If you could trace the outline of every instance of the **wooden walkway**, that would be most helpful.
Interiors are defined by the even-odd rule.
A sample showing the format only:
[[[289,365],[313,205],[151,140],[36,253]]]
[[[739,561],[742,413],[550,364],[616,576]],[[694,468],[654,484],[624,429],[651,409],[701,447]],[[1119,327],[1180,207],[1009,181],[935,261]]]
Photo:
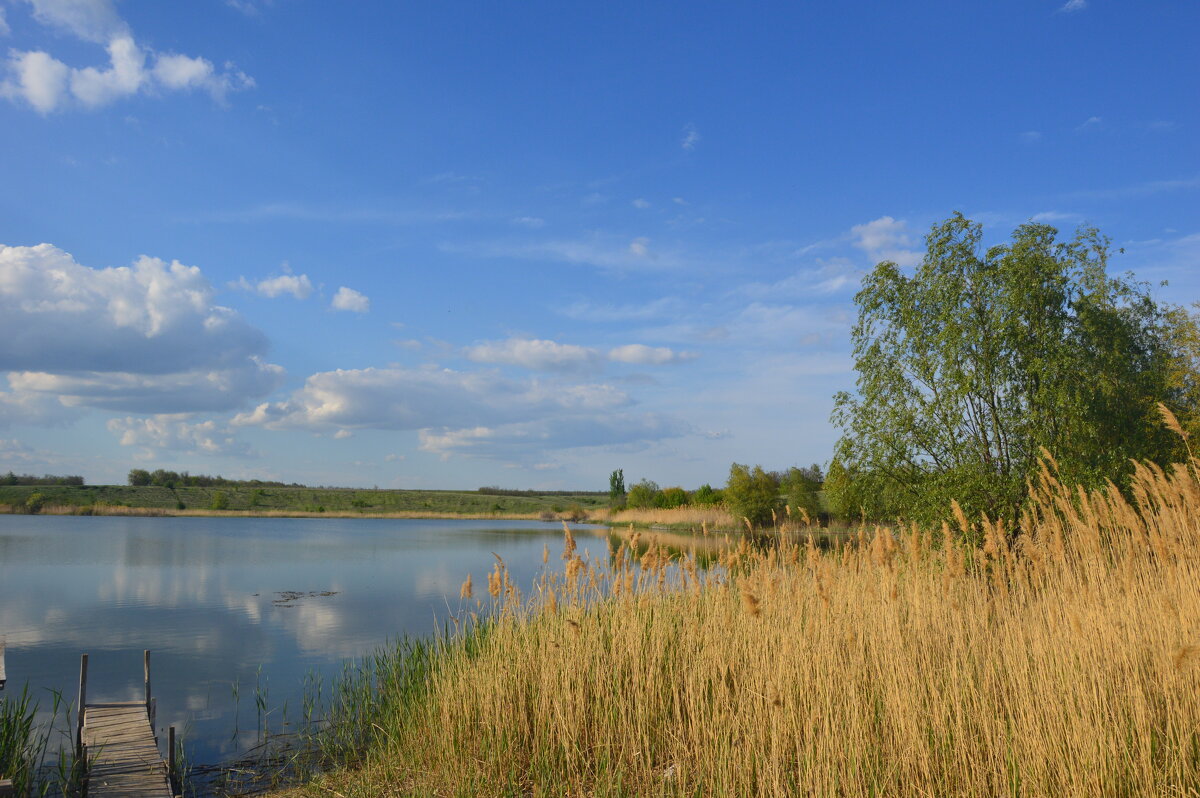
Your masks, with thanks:
[[[76,745],[80,761],[86,762],[85,794],[91,798],[173,798],[172,775],[174,771],[174,728],[169,731],[169,761],[165,762],[160,755],[154,729],[156,703],[150,693],[150,651],[144,653],[145,700],[130,702],[86,703],[88,655],[82,655]]]

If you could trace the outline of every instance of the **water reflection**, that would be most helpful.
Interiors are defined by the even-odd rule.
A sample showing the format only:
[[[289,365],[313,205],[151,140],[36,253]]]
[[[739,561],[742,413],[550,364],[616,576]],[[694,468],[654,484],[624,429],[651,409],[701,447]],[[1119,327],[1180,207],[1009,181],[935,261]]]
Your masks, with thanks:
[[[254,691],[267,695],[279,724],[285,702],[299,716],[302,685],[312,671],[336,677],[345,658],[356,658],[403,634],[427,635],[459,607],[459,587],[469,572],[482,585],[496,555],[503,557],[516,584],[527,587],[542,567],[560,568],[561,526],[536,522],[363,519],[240,519],[0,516],[0,635],[7,637],[9,687],[27,682],[49,701],[45,688],[75,700],[80,653],[89,652],[89,695],[96,700],[136,700],[141,692],[141,649],[154,650],[154,685],[160,725],[186,729],[189,759],[195,763],[215,762],[244,750],[254,739],[232,738],[233,728],[256,728]],[[605,529],[578,530],[580,553],[601,560],[609,555]],[[542,566],[542,549],[548,543],[553,553],[549,566]]]

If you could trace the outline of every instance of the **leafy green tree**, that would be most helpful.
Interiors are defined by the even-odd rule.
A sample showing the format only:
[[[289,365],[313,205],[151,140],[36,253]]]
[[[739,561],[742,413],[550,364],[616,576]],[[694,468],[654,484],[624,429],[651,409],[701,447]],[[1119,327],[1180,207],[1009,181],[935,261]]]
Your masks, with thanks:
[[[653,481],[643,479],[630,488],[627,497],[627,506],[631,508],[652,508],[656,506],[656,499],[659,492],[659,486]]]
[[[721,503],[723,499],[722,491],[713,489],[708,483],[702,485],[692,494],[691,503],[698,506],[713,506]]]
[[[1143,284],[1106,275],[1110,243],[1094,229],[1082,228],[1071,241],[1059,241],[1054,227],[1031,223],[1016,228],[1009,243],[983,249],[981,226],[958,214],[931,228],[923,261],[910,278],[893,262],[882,262],[866,277],[855,299],[859,315],[852,332],[858,392],[837,394],[833,418],[843,431],[835,455],[843,471],[835,487],[842,488],[851,474],[858,498],[871,497],[872,510],[923,520],[944,518],[954,498],[971,514],[1015,518],[1043,446],[1055,455],[1065,478],[1086,485],[1124,481],[1131,458],[1164,461],[1174,445],[1157,416],[1156,402],[1177,406],[1182,393],[1170,383],[1177,360],[1169,335],[1173,322],[1167,310],[1156,305]]]
[[[781,487],[787,504],[791,510],[793,520],[799,520],[805,516],[813,522],[817,521],[821,514],[821,507],[818,494],[821,489],[824,477],[819,466],[815,464],[807,468],[790,467],[781,480]]]
[[[215,510],[227,510],[229,507],[229,500],[227,494],[223,491],[216,491],[213,495],[210,506],[210,509]]]
[[[135,469],[130,470],[128,474],[128,484],[131,486],[147,486],[151,484],[151,476],[150,472],[144,469]]]
[[[610,487],[609,491],[610,505],[614,507],[625,505],[626,492],[624,478],[623,469],[617,469],[610,473]]]
[[[684,506],[688,504],[688,493],[681,487],[668,487],[661,490],[656,497],[656,506],[665,509],[672,509]]]
[[[775,476],[763,470],[761,466],[750,467],[735,462],[731,466],[729,478],[724,492],[725,500],[735,518],[740,519],[747,518],[754,527],[761,527],[773,523],[772,512],[782,512],[782,505],[779,495],[779,482]]]

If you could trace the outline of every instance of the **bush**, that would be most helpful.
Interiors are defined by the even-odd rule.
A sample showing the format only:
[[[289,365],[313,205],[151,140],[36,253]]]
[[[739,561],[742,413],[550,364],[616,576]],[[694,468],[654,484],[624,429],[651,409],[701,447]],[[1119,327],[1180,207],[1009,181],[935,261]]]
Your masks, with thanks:
[[[25,504],[26,513],[35,514],[39,513],[43,508],[45,504],[45,496],[39,492],[34,492],[27,497]]]
[[[743,464],[733,463],[730,470],[729,480],[724,492],[726,501],[735,519],[747,519],[756,528],[774,523],[773,513],[782,509],[779,494],[779,485],[777,479],[757,465],[752,469]]]
[[[219,511],[229,509],[229,501],[225,492],[221,491],[217,491],[213,496],[210,505],[210,509]]]
[[[662,489],[656,497],[656,506],[665,509],[672,509],[684,506],[688,504],[688,493],[681,487],[670,487]]]
[[[722,491],[714,489],[707,483],[702,485],[692,494],[691,503],[698,506],[714,506],[721,503],[723,499]]]
[[[655,508],[659,487],[655,482],[644,479],[634,485],[628,492],[626,499],[626,505],[632,509]]]

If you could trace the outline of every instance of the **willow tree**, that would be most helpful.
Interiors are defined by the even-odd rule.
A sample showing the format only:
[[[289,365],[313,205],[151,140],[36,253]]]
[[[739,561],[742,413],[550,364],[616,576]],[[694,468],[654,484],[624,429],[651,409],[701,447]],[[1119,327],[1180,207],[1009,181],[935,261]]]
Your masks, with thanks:
[[[1043,446],[1054,455],[1065,478],[1087,485],[1124,481],[1131,458],[1164,461],[1176,443],[1158,421],[1156,402],[1179,405],[1178,326],[1195,325],[1190,315],[1157,305],[1143,283],[1108,276],[1109,242],[1093,228],[1081,228],[1071,240],[1060,241],[1054,227],[1031,223],[1016,228],[1009,243],[984,249],[981,226],[957,214],[931,228],[923,261],[909,277],[893,262],[880,262],[868,275],[855,299],[859,314],[852,333],[858,391],[837,394],[833,418],[842,430],[835,457],[841,479],[827,489],[853,484],[854,495],[871,497],[873,514],[928,520],[944,517],[953,498],[971,512],[1011,518],[1017,514]]]

